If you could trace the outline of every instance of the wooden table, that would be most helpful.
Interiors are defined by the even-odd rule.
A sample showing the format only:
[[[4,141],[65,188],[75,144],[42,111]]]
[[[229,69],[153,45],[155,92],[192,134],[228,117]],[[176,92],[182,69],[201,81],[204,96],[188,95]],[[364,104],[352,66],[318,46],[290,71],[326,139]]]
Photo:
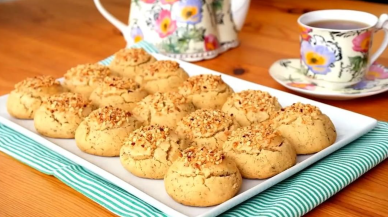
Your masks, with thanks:
[[[0,95],[8,93],[15,83],[26,77],[41,74],[48,74],[61,77],[67,69],[77,64],[99,61],[126,45],[121,34],[100,15],[91,1],[67,0],[58,1],[36,0],[20,0],[3,2],[0,0]],[[266,1],[252,0],[252,2],[245,26],[240,34],[241,46],[222,55],[215,59],[197,63],[201,65],[233,76],[234,68],[245,68],[245,73],[234,76],[285,91],[290,92],[269,77],[268,68],[276,60],[289,57],[298,57],[298,29],[295,21],[302,13],[317,9],[336,8],[363,10],[378,15],[388,12],[388,5],[367,3],[358,1],[285,1]],[[110,212],[51,176],[41,173],[0,152],[0,216],[113,216]],[[383,162],[349,186],[310,212],[307,216],[381,216],[388,215],[388,162]],[[388,92],[371,97],[348,101],[317,100],[322,102],[370,116],[383,121],[388,121]],[[104,5],[121,20],[126,21],[128,17],[129,0],[104,0]],[[388,65],[388,50],[380,57],[379,62]],[[383,40],[380,32],[376,37],[373,49]]]

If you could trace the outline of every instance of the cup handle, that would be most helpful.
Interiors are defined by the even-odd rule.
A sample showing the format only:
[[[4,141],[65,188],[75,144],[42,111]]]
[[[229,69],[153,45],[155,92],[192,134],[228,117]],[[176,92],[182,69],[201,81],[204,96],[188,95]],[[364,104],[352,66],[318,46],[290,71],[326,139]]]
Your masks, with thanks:
[[[94,0],[94,2],[99,12],[111,23],[123,33],[123,34],[125,38],[125,30],[129,27],[123,23],[113,16],[101,5],[100,0]]]
[[[388,44],[388,15],[386,14],[382,14],[380,17],[378,22],[376,26],[377,29],[383,29],[385,35],[383,41],[381,45],[376,52],[372,55],[371,59],[370,64],[373,64],[377,59],[384,51],[386,48]]]

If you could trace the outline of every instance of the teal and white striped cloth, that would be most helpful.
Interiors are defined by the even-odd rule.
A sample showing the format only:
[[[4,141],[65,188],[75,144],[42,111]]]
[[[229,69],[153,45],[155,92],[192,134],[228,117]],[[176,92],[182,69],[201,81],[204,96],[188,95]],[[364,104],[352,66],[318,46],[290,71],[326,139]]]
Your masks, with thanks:
[[[369,133],[292,177],[276,185],[243,203],[222,214],[222,216],[293,216],[300,216],[306,213],[330,197],[382,161],[388,157],[388,122],[379,122],[376,128]],[[97,176],[29,138],[5,126],[0,123],[0,150],[20,161],[46,174],[53,175],[63,182],[101,205],[112,212],[120,216],[166,216],[165,214],[118,187],[105,181]]]
[[[222,214],[222,216],[293,216],[300,216],[306,213],[333,195],[379,163],[388,157],[388,122],[379,122],[376,128],[362,137],[299,173]],[[0,124],[0,150],[20,161],[46,174],[53,175],[63,182],[112,212],[120,216],[157,216],[162,217],[167,215],[127,192],[79,166],[31,139],[11,129],[4,125]],[[148,45],[138,44],[151,52],[157,51]]]

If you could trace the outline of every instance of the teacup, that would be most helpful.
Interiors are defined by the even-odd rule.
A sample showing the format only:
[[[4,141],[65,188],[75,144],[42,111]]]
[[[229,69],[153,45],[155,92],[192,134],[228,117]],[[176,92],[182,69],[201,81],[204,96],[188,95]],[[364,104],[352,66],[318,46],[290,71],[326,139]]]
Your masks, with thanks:
[[[372,14],[360,11],[346,10],[321,10],[307,13],[299,17],[298,22],[301,31],[300,38],[301,71],[313,82],[320,86],[332,89],[338,89],[355,84],[361,81],[369,67],[383,52],[386,48],[388,43],[388,18],[387,14],[383,14],[378,18]],[[322,27],[313,27],[313,23],[328,21],[349,21],[356,22],[364,24],[361,28],[349,29],[333,29]],[[380,47],[375,54],[371,55],[370,50],[373,40],[374,33],[382,28],[385,32],[385,37]]]

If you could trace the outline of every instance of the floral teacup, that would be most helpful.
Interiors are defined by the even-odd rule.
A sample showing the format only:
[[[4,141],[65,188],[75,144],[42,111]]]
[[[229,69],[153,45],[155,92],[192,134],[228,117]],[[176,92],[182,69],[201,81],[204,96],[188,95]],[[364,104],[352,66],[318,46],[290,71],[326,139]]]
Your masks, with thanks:
[[[189,61],[195,61],[212,58],[218,55],[218,54],[238,45],[237,30],[241,29],[245,19],[249,6],[250,0],[132,0],[129,19],[129,27],[119,21],[107,12],[101,5],[99,0],[94,0],[98,9],[104,17],[119,29],[121,30],[127,42],[127,48],[138,42],[143,40],[153,45],[157,48],[159,52],[168,56]]]
[[[301,30],[300,41],[301,68],[306,76],[315,83],[326,88],[338,89],[355,84],[361,81],[371,64],[381,55],[386,48],[388,43],[388,16],[384,14],[380,16],[380,19],[371,14],[359,11],[345,10],[323,10],[306,13],[298,19],[298,23]],[[366,27],[357,29],[345,30],[331,29],[312,27],[307,24],[322,21],[328,20],[337,20],[354,21],[364,23]],[[384,28],[385,34],[385,38],[381,46],[376,53],[370,56],[370,49],[372,44],[374,31]]]

